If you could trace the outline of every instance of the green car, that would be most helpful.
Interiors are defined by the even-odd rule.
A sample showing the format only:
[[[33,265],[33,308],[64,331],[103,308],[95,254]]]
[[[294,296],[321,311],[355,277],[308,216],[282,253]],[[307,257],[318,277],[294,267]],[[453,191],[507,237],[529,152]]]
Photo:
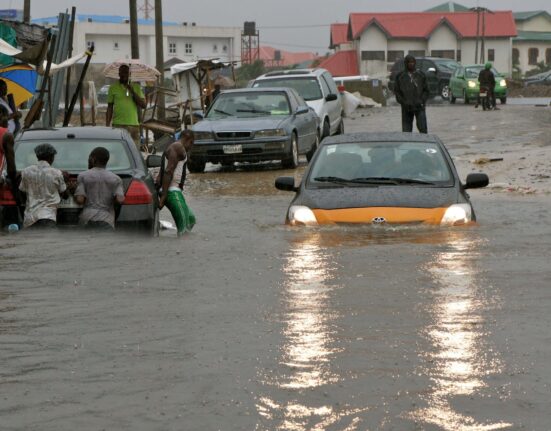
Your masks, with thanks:
[[[484,69],[484,65],[468,65],[457,68],[452,75],[449,86],[450,88],[449,99],[451,103],[455,103],[457,98],[463,98],[466,105],[472,100],[477,100],[479,92],[479,83],[478,78],[480,71]],[[495,77],[496,83],[494,89],[496,99],[500,100],[502,104],[505,104],[507,99],[507,84],[505,79],[496,69],[492,67],[492,71]]]

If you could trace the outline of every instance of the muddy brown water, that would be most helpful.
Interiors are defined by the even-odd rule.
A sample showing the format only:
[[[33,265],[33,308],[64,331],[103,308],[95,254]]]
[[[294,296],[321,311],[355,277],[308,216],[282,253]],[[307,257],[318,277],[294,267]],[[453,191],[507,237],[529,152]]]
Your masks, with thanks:
[[[56,233],[26,232],[0,236],[0,430],[415,430],[451,430],[548,429],[551,406],[550,274],[549,267],[551,201],[545,191],[530,195],[489,190],[471,192],[480,225],[471,228],[325,227],[298,229],[282,225],[291,194],[273,191],[273,181],[279,174],[300,177],[305,164],[295,171],[281,171],[275,163],[261,168],[248,167],[227,171],[211,165],[204,175],[190,175],[187,200],[198,216],[198,224],[190,235],[179,240],[170,229],[154,240],[120,234],[96,237],[75,230]],[[456,156],[479,144],[456,139]],[[468,163],[459,165],[464,174],[472,168]]]

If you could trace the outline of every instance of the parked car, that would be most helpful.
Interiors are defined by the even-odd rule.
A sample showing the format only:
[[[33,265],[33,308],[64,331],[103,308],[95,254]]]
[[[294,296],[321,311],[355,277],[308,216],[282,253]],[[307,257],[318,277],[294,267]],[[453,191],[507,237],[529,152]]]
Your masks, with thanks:
[[[98,103],[107,103],[108,94],[110,85],[108,84],[104,85],[97,91],[97,93]]]
[[[331,74],[327,70],[320,68],[314,69],[300,69],[269,72],[256,78],[251,85],[254,88],[267,87],[290,87],[297,91],[304,99],[309,106],[312,107],[320,119],[321,129],[321,139],[334,134],[340,134],[344,133],[343,108],[343,101]]]
[[[426,76],[431,98],[438,95],[447,100],[449,96],[449,83],[452,73],[461,65],[456,61],[451,59],[435,57],[416,57],[417,69],[421,70]],[[404,59],[400,58],[393,64],[389,78],[388,86],[391,91],[394,91],[394,86],[397,74],[404,70]]]
[[[523,82],[525,86],[536,85],[551,85],[551,70],[544,72],[533,75],[524,79]]]
[[[71,128],[31,129],[19,134],[15,142],[16,167],[19,171],[37,162],[34,149],[37,145],[46,142],[54,146],[57,152],[53,166],[69,173],[71,180],[76,182],[77,175],[88,168],[88,156],[95,147],[101,146],[109,149],[110,157],[107,168],[122,178],[126,201],[120,206],[116,219],[116,227],[137,227],[154,235],[158,235],[159,225],[158,197],[152,177],[141,154],[127,131],[122,129],[102,127],[69,127]],[[58,208],[57,223],[62,226],[77,225],[81,208],[71,196],[62,200]],[[0,186],[0,206],[16,206],[10,186],[4,181]],[[160,158],[156,156],[150,160],[150,167],[159,166]]]
[[[309,161],[317,148],[320,140],[319,127],[319,119],[314,111],[293,88],[247,88],[221,92],[208,110],[203,120],[193,126],[195,141],[188,164],[189,172],[203,172],[207,162],[231,165],[235,162],[256,162],[274,160],[281,160],[285,167],[294,168],[298,166],[299,154],[306,154]]]
[[[488,177],[481,173],[468,174],[465,185],[461,183],[451,158],[443,143],[434,135],[404,133],[358,133],[329,138],[323,141],[306,171],[300,184],[296,187],[294,177],[279,177],[275,184],[277,189],[297,192],[286,213],[286,223],[293,225],[335,224],[339,223],[464,225],[477,220],[466,189],[484,187],[488,184]]]
[[[477,100],[480,88],[478,78],[480,71],[484,69],[485,65],[479,64],[481,65],[466,65],[456,69],[450,81],[450,102],[455,103],[457,98],[462,98],[467,105],[472,100]],[[496,99],[499,99],[502,104],[505,104],[507,99],[507,84],[505,79],[496,69],[492,67],[492,71],[495,77],[496,83],[494,89]]]

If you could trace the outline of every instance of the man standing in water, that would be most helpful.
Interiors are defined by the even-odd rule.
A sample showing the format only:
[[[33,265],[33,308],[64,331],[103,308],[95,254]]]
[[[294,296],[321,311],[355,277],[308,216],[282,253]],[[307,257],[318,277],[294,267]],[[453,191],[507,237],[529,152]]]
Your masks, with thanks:
[[[429,95],[429,91],[427,81],[424,73],[416,69],[416,60],[412,55],[407,55],[404,61],[405,69],[396,77],[395,92],[397,102],[401,105],[402,113],[402,132],[412,132],[413,128],[413,120],[415,116],[417,128],[420,133],[428,133],[425,105]]]
[[[186,171],[188,156],[194,142],[193,132],[189,130],[185,130],[181,132],[180,140],[176,141],[169,145],[163,154],[161,164],[160,174],[157,178],[157,185],[161,187],[159,206],[161,208],[166,205],[171,213],[177,226],[178,236],[180,236],[187,232],[191,231],[196,221],[195,216],[191,210],[187,205],[182,192],[186,176]]]
[[[111,126],[121,128],[128,130],[136,146],[140,151],[140,133],[139,108],[146,109],[146,104],[143,93],[139,84],[130,82],[129,78],[130,74],[130,70],[128,65],[124,64],[119,67],[119,82],[110,85],[108,93],[108,106],[106,116],[106,126]]]

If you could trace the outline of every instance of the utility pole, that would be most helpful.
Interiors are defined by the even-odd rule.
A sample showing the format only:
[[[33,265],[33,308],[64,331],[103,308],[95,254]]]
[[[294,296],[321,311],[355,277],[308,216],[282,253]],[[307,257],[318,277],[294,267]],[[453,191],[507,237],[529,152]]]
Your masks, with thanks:
[[[29,0],[24,0],[23,17],[23,22],[29,24],[30,22],[30,15],[31,1]]]
[[[486,30],[485,23],[486,13],[494,14],[492,11],[484,7],[476,7],[469,9],[472,11],[477,13],[477,25],[476,36],[475,59],[475,64],[479,64],[479,48],[479,39],[481,40],[480,45],[480,62],[483,63],[485,62],[485,36]],[[482,32],[480,26],[480,16],[482,13]]]
[[[482,30],[481,49],[481,63],[485,63],[485,18],[487,9],[483,8],[482,9]]]
[[[155,25],[156,59],[156,69],[160,72],[159,83],[158,81],[159,86],[163,86],[164,74],[164,53],[163,34],[162,11],[162,0],[155,0]],[[157,107],[157,111],[159,119],[164,120],[165,118],[165,101],[163,91],[158,91]]]
[[[137,10],[145,12],[144,13],[144,18],[147,20],[151,18],[150,12],[154,10],[154,7],[151,5],[149,0],[144,0],[144,5]]]
[[[132,59],[139,59],[139,40],[137,18],[137,7],[136,0],[129,0],[130,22],[131,49],[131,55]]]
[[[480,8],[477,7],[470,10],[475,10],[477,14],[476,33],[475,56],[475,64],[478,64],[478,51],[479,47],[480,21]]]

